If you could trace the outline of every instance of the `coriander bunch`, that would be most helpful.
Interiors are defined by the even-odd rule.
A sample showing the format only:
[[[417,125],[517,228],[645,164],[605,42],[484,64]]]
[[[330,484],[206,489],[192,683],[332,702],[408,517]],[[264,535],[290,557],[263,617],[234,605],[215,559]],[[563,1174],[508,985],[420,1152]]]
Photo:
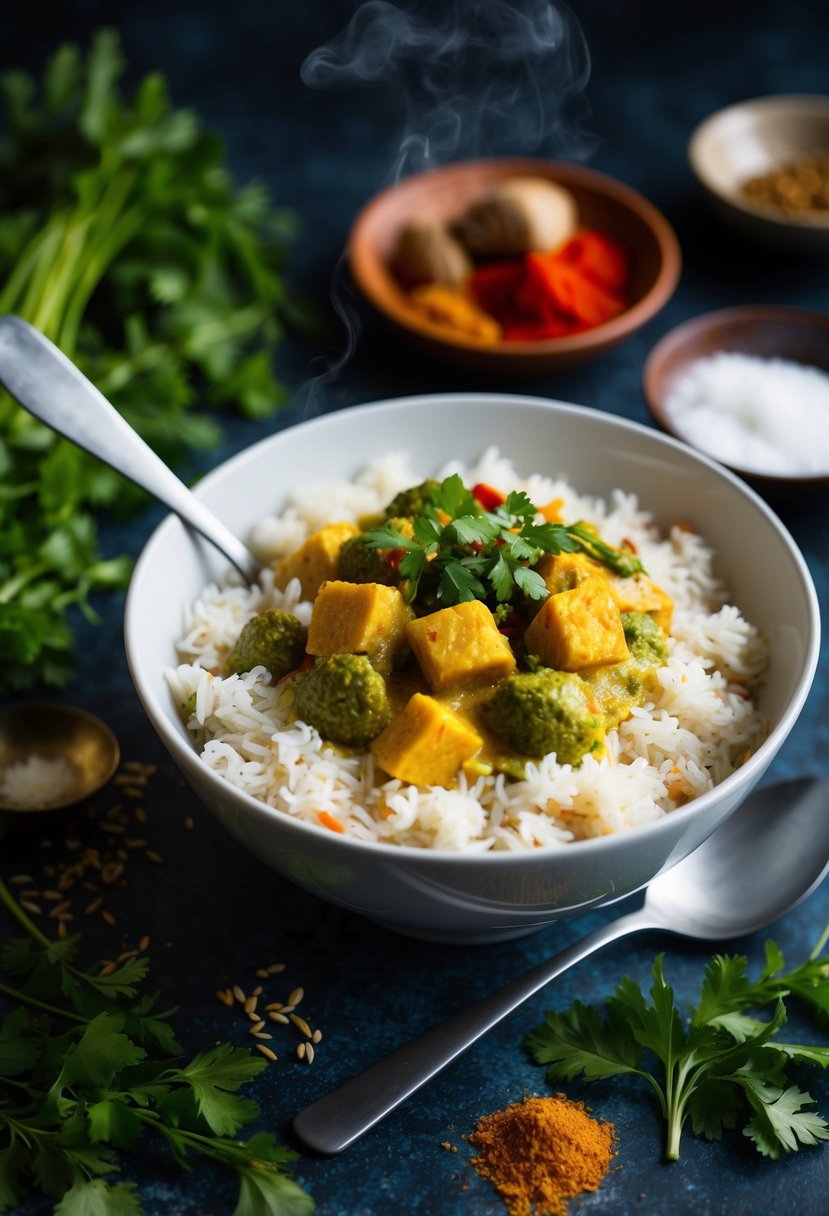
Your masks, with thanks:
[[[686,1023],[679,1014],[671,987],[664,980],[662,954],[654,961],[649,1001],[632,979],[623,978],[602,1013],[577,1001],[565,1013],[548,1012],[544,1023],[528,1034],[527,1045],[536,1062],[547,1065],[547,1079],[553,1084],[580,1076],[590,1081],[622,1075],[641,1077],[655,1090],[666,1125],[666,1159],[679,1159],[682,1130],[689,1121],[694,1134],[715,1140],[743,1119],[743,1132],[763,1155],[772,1158],[829,1139],[829,1124],[815,1111],[812,1097],[788,1079],[787,1065],[802,1063],[829,1067],[829,1047],[786,1042],[779,1037],[786,1020],[785,998],[793,996],[806,1003],[825,1025],[829,1014],[829,961],[821,953],[829,936],[829,925],[807,960],[787,973],[780,948],[770,940],[766,945],[764,965],[756,981],[748,978],[746,957],[715,955],[707,965],[698,1000]],[[754,1013],[765,1006],[771,1013],[765,1020]]]
[[[260,1113],[256,1103],[239,1095],[239,1090],[268,1065],[246,1048],[217,1043],[184,1064],[170,1019],[175,1010],[157,1010],[158,996],[142,990],[148,972],[147,958],[133,958],[105,977],[78,967],[79,935],[52,942],[32,923],[0,881],[0,902],[26,930],[26,937],[6,941],[0,952],[0,995],[11,1007],[0,1025],[0,1212],[8,1212],[35,1188],[55,1201],[55,1216],[137,1216],[143,1210],[135,1183],[112,1180],[145,1135],[160,1138],[183,1167],[201,1154],[235,1171],[240,1184],[234,1216],[309,1216],[314,1202],[291,1178],[286,1168],[296,1154],[278,1145],[268,1131],[238,1140],[238,1133]]]
[[[262,184],[236,188],[226,166],[223,145],[215,134],[201,130],[195,113],[171,106],[164,76],[149,73],[129,95],[118,86],[125,66],[116,33],[100,31],[86,55],[75,45],[63,45],[51,58],[39,82],[18,71],[0,74],[0,314],[18,314],[48,335],[169,462],[191,449],[213,447],[221,435],[215,421],[190,409],[197,400],[210,407],[234,403],[250,417],[262,417],[286,399],[272,364],[286,324],[300,318],[282,275],[292,219],[274,209]],[[66,613],[72,603],[89,612],[89,592],[126,585],[128,561],[101,559],[92,512],[106,507],[121,512],[138,500],[130,483],[56,435],[0,391],[0,654],[0,693],[38,683],[64,684],[71,673],[73,640]]]

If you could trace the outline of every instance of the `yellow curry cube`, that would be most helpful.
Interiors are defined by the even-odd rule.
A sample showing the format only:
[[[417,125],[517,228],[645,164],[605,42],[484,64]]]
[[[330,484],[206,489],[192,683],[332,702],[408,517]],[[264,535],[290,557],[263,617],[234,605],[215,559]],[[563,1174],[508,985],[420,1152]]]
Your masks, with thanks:
[[[574,671],[599,665],[617,663],[627,659],[629,655],[619,609],[603,579],[597,578],[586,581],[575,588],[552,595],[545,602],[525,633],[525,642],[528,653],[538,656],[545,665],[560,671]]]
[[[331,524],[311,534],[299,548],[284,557],[276,566],[275,582],[278,588],[284,589],[292,578],[298,578],[301,583],[303,598],[314,599],[324,581],[334,578],[337,572],[340,549],[345,541],[359,532],[359,528],[352,523],[343,521]]]
[[[393,777],[415,785],[450,785],[460,767],[481,748],[483,741],[476,731],[451,709],[425,694],[415,693],[387,727],[369,745],[378,765]]]
[[[649,614],[667,635],[670,631],[674,606],[672,598],[646,575],[640,572],[630,577],[626,577],[610,574],[608,578],[608,585],[620,612],[635,611]]]
[[[398,588],[372,583],[357,584],[333,580],[323,584],[315,601],[308,633],[307,652],[315,656],[343,653],[367,653],[387,649],[400,639],[411,614]]]
[[[515,669],[515,659],[508,641],[499,631],[491,612],[482,602],[473,600],[448,607],[410,622],[406,629],[407,640],[432,691],[440,691],[460,682],[487,679],[495,680],[510,674]]]
[[[535,566],[536,572],[542,577],[551,595],[574,588],[588,579],[601,574],[603,570],[598,563],[583,553],[578,552],[572,553],[563,552],[556,554],[544,554]]]

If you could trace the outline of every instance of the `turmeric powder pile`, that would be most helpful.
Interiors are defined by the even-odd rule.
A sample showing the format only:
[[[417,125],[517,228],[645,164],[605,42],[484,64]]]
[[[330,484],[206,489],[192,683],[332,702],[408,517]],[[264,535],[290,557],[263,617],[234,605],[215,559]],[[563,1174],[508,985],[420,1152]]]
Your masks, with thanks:
[[[571,1101],[561,1094],[550,1097],[531,1097],[481,1118],[468,1140],[479,1152],[471,1161],[478,1173],[493,1183],[511,1216],[565,1216],[569,1199],[582,1192],[598,1190],[614,1154],[615,1130],[611,1123],[594,1119],[582,1102]]]

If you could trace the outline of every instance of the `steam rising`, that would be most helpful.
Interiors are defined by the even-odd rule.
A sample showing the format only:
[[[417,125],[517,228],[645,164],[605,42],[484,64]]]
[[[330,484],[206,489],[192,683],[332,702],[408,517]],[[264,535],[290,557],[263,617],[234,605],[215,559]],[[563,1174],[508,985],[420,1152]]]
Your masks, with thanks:
[[[358,84],[387,86],[392,102],[403,109],[403,126],[396,155],[390,151],[390,180],[455,159],[486,155],[533,154],[584,160],[595,144],[582,125],[590,113],[584,94],[590,71],[589,51],[577,20],[565,5],[547,0],[524,0],[513,5],[502,0],[453,0],[417,5],[417,11],[406,11],[384,0],[368,0],[357,11],[344,31],[306,57],[301,74],[306,85],[318,88]]]
[[[572,160],[587,159],[596,142],[583,128],[590,112],[584,92],[590,73],[590,55],[579,24],[568,8],[557,0],[416,0],[409,12],[385,0],[365,0],[342,32],[310,54],[302,65],[301,78],[308,87],[344,89],[358,84],[385,91],[384,108],[401,111],[402,123],[399,133],[389,137],[387,177],[378,186],[449,161],[489,155],[535,155]],[[341,257],[332,281],[331,302],[346,331],[346,349],[335,360],[318,359],[296,397],[304,416],[317,412],[320,389],[334,381],[354,353],[359,335],[359,319]],[[371,138],[384,139],[388,131],[385,121]]]

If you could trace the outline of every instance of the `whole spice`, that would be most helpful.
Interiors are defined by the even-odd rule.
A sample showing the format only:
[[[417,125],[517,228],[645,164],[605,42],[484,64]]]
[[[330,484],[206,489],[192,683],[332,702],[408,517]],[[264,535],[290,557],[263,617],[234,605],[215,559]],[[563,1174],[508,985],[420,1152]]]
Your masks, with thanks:
[[[478,1173],[492,1182],[512,1216],[564,1216],[569,1199],[583,1192],[598,1190],[612,1160],[615,1132],[612,1124],[593,1118],[583,1103],[569,1100],[562,1094],[543,1097],[531,1097],[481,1118],[468,1140],[479,1152],[471,1161]]]

